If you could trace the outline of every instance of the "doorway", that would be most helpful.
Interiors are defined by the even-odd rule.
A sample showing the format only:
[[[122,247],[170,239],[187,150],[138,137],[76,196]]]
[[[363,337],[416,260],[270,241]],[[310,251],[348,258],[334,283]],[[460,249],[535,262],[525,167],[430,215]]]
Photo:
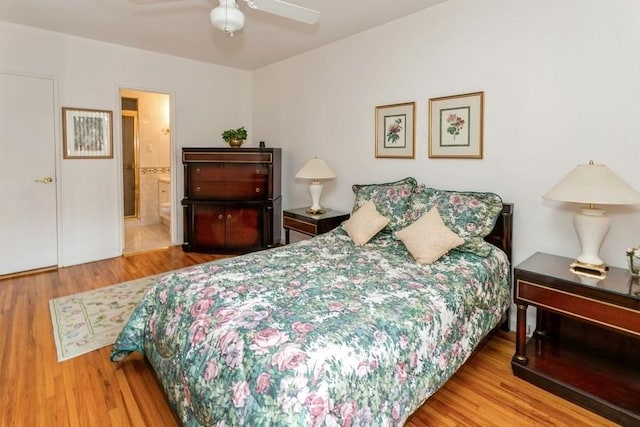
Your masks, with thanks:
[[[170,246],[172,242],[172,221],[173,203],[171,177],[170,98],[168,94],[128,89],[120,89],[121,104],[123,209],[124,229],[124,254],[146,251]]]

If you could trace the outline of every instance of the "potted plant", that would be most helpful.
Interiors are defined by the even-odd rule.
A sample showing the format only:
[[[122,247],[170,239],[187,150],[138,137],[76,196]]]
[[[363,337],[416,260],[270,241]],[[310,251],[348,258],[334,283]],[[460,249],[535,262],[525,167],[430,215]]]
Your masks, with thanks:
[[[244,141],[247,137],[247,130],[243,127],[236,129],[231,129],[225,130],[222,134],[222,138],[232,147],[240,147]]]

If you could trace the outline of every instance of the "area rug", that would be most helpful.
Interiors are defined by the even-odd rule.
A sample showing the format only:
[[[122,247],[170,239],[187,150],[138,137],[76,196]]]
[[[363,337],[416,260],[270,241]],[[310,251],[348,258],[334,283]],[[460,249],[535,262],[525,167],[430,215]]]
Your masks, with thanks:
[[[67,360],[100,348],[113,344],[133,310],[158,276],[167,273],[163,273],[92,290],[53,299],[49,301],[58,360],[59,362]]]

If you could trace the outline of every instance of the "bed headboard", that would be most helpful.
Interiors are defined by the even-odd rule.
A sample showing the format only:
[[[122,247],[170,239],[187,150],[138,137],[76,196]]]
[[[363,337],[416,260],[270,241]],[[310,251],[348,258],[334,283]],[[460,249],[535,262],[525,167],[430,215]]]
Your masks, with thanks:
[[[504,203],[502,211],[491,233],[485,237],[486,241],[495,245],[503,250],[511,262],[512,256],[512,220],[514,207],[512,203]]]

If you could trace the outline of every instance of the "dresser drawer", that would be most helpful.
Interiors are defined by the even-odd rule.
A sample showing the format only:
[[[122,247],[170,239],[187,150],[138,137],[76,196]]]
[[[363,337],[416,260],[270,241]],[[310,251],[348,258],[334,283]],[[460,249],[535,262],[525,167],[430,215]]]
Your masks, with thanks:
[[[257,164],[236,164],[228,165],[212,163],[213,164],[193,164],[189,166],[188,174],[191,184],[188,189],[187,197],[195,199],[211,199],[232,200],[236,199],[249,200],[262,200],[268,197],[269,169],[263,165]]]
[[[262,200],[267,198],[266,182],[258,182],[204,181],[198,181],[194,180],[188,190],[188,198],[195,199],[237,200]]]
[[[550,287],[523,280],[516,280],[516,301],[522,301],[558,313],[579,319],[588,320],[589,322],[638,336],[640,336],[640,311],[584,296],[574,294]]]
[[[226,164],[237,163],[272,163],[274,159],[272,152],[259,150],[261,151],[219,150],[212,151],[206,150],[196,150],[188,149],[183,152],[183,164],[198,162],[207,163],[222,163]]]
[[[261,181],[266,182],[269,174],[269,170],[266,166],[258,164],[235,164],[229,165],[214,163],[204,164],[194,163],[189,166],[189,178],[193,181]]]

